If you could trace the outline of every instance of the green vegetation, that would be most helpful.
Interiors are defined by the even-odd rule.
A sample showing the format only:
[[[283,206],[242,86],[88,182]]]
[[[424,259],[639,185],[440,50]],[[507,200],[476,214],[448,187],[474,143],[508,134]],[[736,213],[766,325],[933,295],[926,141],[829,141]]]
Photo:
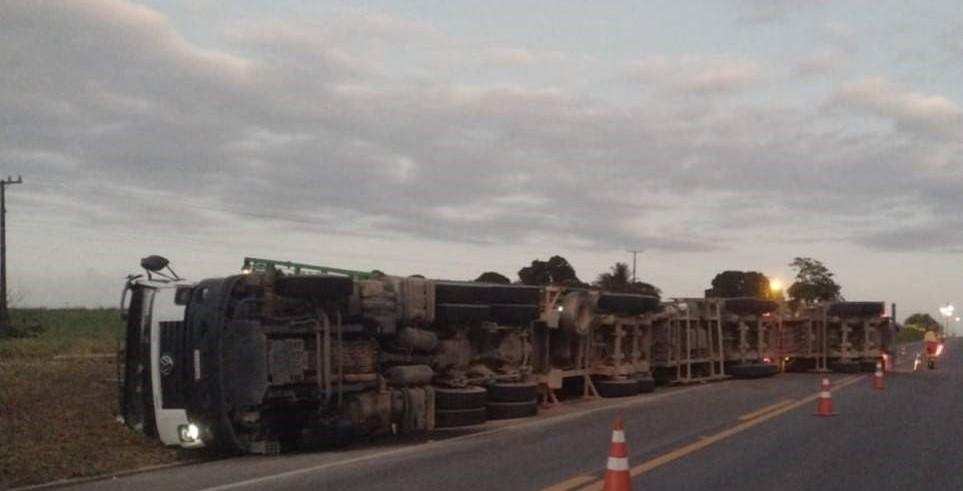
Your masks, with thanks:
[[[764,274],[753,271],[734,271],[730,270],[717,274],[711,282],[712,287],[705,292],[706,297],[730,298],[745,297],[752,297],[766,299],[771,298],[770,281]]]
[[[115,354],[123,326],[118,309],[23,309],[11,311],[14,322],[31,321],[37,328],[32,337],[0,338],[0,489],[68,478],[95,475],[139,467],[176,461],[177,453],[117,423],[117,368]]]
[[[834,274],[820,261],[807,257],[796,257],[790,265],[796,272],[795,282],[788,288],[787,293],[792,304],[842,301],[841,286],[837,284],[833,278]]]
[[[657,296],[661,295],[660,289],[648,283],[633,280],[627,263],[617,262],[612,267],[610,272],[600,274],[593,285],[597,287],[608,291],[624,293],[634,293]]]
[[[897,335],[897,343],[903,343],[917,341],[922,341],[926,330],[910,325],[904,325],[899,331]]]
[[[10,313],[15,326],[33,326],[31,335],[24,337],[0,339],[0,360],[19,359],[35,359],[50,358],[57,355],[75,355],[97,353],[113,353],[117,351],[118,342],[123,331],[123,324],[118,309],[15,309]]]
[[[551,284],[573,286],[587,286],[579,280],[574,269],[571,265],[565,258],[556,255],[551,257],[548,261],[533,260],[530,266],[523,267],[518,272],[519,278],[523,284],[530,285],[549,285]]]

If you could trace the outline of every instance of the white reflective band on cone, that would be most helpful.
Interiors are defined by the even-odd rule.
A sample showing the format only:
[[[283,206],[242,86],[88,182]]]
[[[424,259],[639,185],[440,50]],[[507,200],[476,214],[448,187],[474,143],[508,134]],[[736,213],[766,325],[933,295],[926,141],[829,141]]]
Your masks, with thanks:
[[[821,393],[820,391],[820,398],[825,399],[831,398],[831,396],[830,392],[826,391],[822,391]]]
[[[612,442],[615,443],[624,443],[625,441],[625,435],[623,430],[614,430],[613,433],[612,438]]]
[[[628,459],[626,458],[608,457],[607,470],[618,471],[628,471],[629,469]]]

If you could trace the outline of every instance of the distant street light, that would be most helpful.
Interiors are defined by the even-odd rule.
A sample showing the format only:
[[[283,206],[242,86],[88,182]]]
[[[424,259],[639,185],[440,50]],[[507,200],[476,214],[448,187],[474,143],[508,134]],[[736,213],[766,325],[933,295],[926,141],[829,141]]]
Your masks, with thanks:
[[[949,321],[954,315],[955,308],[952,304],[948,303],[947,304],[939,308],[939,310],[944,319],[943,332],[944,337],[947,334]]]

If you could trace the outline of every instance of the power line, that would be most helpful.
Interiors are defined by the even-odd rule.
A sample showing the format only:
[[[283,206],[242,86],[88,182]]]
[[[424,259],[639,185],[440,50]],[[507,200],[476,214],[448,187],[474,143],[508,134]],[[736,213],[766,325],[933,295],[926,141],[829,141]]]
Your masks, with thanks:
[[[626,252],[632,253],[633,260],[632,261],[632,283],[634,284],[637,280],[636,274],[637,254],[643,251],[641,250],[629,250]]]

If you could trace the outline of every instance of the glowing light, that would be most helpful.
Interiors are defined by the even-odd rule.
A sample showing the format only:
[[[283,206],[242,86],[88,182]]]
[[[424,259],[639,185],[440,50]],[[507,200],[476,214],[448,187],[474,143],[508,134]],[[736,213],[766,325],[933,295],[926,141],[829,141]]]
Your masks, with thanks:
[[[781,280],[774,278],[769,280],[769,287],[770,291],[775,292],[781,291],[783,288],[783,284]]]

